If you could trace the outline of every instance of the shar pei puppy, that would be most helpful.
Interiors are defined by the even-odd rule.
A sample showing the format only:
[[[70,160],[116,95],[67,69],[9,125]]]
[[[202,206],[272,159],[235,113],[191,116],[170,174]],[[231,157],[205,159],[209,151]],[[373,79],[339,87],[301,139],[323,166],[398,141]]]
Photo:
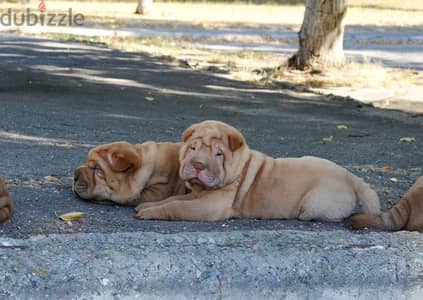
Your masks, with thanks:
[[[404,196],[400,200],[397,204],[392,207],[389,211],[379,214],[361,214],[353,216],[350,218],[348,226],[352,229],[363,229],[365,228],[392,231],[403,230],[418,231],[423,232],[423,176],[421,176]]]
[[[3,178],[0,177],[0,223],[2,223],[11,217],[13,206],[13,202],[10,196],[9,195],[8,189],[5,182],[4,182]]]
[[[231,218],[244,218],[289,219],[338,221],[351,215],[359,198],[365,213],[380,213],[380,203],[376,192],[362,180],[345,169],[327,160],[314,157],[290,158],[272,158],[249,148],[242,134],[236,129],[224,123],[215,121],[204,121],[188,128],[182,135],[183,145],[180,150],[180,175],[192,192],[186,195],[174,196],[159,202],[141,204],[135,217],[141,219],[198,220],[216,221]]]
[[[178,176],[179,166],[178,155],[181,143],[158,143],[149,141],[141,144],[132,145],[126,142],[117,142],[98,146],[89,151],[86,162],[74,171],[74,177],[73,190],[76,195],[83,199],[101,203],[110,202],[123,205],[136,206],[143,202],[162,200],[170,196],[185,193],[185,184]]]

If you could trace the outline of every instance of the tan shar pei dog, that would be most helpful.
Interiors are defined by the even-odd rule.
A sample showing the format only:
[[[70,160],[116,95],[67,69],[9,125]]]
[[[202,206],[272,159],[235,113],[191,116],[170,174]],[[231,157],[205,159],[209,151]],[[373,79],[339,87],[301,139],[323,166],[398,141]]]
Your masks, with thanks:
[[[73,189],[74,193],[81,198],[98,202],[112,202],[124,205],[136,206],[143,202],[163,200],[170,196],[185,193],[185,184],[179,177],[179,164],[178,155],[181,143],[162,143],[148,142],[133,145],[126,142],[116,142],[99,146],[89,151],[87,161],[75,170]]]
[[[351,217],[348,224],[351,229],[362,229],[367,228],[372,229],[387,230],[391,231],[402,230],[418,231],[423,232],[423,176],[421,176],[410,189],[401,199],[401,200],[388,211],[380,214],[364,214],[356,215]]]
[[[191,126],[182,135],[183,145],[179,151],[180,167],[179,174],[193,192],[189,194],[171,197],[159,202],[141,204],[135,217],[141,219],[196,220],[212,221],[233,218],[279,218],[283,219],[298,218],[302,220],[319,220],[336,221],[350,216],[356,205],[358,197],[365,213],[380,213],[380,205],[378,195],[364,181],[341,167],[330,161],[314,157],[290,158],[272,158],[249,148],[242,134],[236,129],[224,123],[215,121],[206,121]]]
[[[3,179],[3,178],[0,177],[0,223],[2,223],[11,217],[12,213],[13,206],[13,202],[10,196],[6,185]]]

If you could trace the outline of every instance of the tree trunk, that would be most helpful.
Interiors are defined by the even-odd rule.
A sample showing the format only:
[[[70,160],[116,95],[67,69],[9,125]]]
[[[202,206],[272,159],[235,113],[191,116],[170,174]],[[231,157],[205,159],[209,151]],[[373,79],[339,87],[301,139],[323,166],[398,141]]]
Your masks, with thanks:
[[[344,23],[344,19],[346,15],[348,0],[307,0],[303,23],[299,33],[299,49],[296,54],[289,59],[289,66],[302,70],[310,68],[316,65],[327,66],[339,66],[345,63],[345,59],[343,49]]]
[[[151,12],[153,5],[153,0],[138,0],[138,4],[135,13],[138,14],[147,15]]]

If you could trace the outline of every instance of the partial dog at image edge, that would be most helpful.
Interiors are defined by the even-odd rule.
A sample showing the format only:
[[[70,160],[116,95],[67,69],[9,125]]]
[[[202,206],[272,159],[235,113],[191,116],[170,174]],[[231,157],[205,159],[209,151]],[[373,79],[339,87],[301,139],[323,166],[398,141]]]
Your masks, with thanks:
[[[286,219],[339,221],[350,216],[356,206],[358,198],[365,213],[380,214],[380,202],[377,194],[368,184],[344,168],[330,161],[316,157],[284,158],[275,159],[249,148],[242,134],[230,125],[217,121],[205,121],[188,127],[182,135],[183,144],[180,150],[180,167],[179,174],[192,193],[186,195],[174,196],[158,202],[141,204],[135,217],[139,219],[153,219],[213,221],[235,218]]]
[[[0,177],[0,223],[2,223],[10,218],[12,214],[13,206],[13,202],[9,194],[7,186],[3,178]]]
[[[179,164],[178,157],[181,143],[159,143],[148,141],[141,144],[132,144],[125,142],[118,142],[97,146],[89,151],[86,162],[77,168],[74,172],[73,190],[76,195],[83,199],[99,203],[113,203],[131,206],[136,206],[145,201],[159,201],[171,196],[185,193],[185,184],[178,176]]]
[[[349,221],[348,227],[354,230],[363,229],[373,229],[391,231],[406,230],[423,232],[423,176],[420,176],[406,194],[405,193],[399,202],[386,212],[378,214],[360,214],[352,216]]]

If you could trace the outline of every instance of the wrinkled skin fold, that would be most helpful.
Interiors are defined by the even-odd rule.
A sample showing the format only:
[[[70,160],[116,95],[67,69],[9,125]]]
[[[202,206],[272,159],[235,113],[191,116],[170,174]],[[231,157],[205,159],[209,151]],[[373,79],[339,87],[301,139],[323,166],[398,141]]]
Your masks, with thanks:
[[[204,121],[187,128],[182,135],[182,144],[179,155],[180,167],[180,176],[192,193],[185,195],[173,196],[158,202],[141,204],[135,217],[141,219],[191,220],[210,221],[222,220],[230,218],[242,218],[289,219],[338,221],[350,216],[359,200],[365,213],[380,213],[380,205],[378,195],[364,181],[343,168],[330,161],[314,157],[290,158],[281,158],[275,159],[249,148],[243,135],[234,127],[218,121]]]
[[[176,143],[162,143],[148,142],[133,145],[126,142],[116,142],[109,144],[101,145],[89,151],[86,162],[77,168],[74,173],[73,191],[79,197],[83,199],[101,203],[114,203],[123,205],[136,206],[143,202],[159,201],[171,196],[185,193],[184,183],[178,176],[179,165],[178,156],[180,144]]]

